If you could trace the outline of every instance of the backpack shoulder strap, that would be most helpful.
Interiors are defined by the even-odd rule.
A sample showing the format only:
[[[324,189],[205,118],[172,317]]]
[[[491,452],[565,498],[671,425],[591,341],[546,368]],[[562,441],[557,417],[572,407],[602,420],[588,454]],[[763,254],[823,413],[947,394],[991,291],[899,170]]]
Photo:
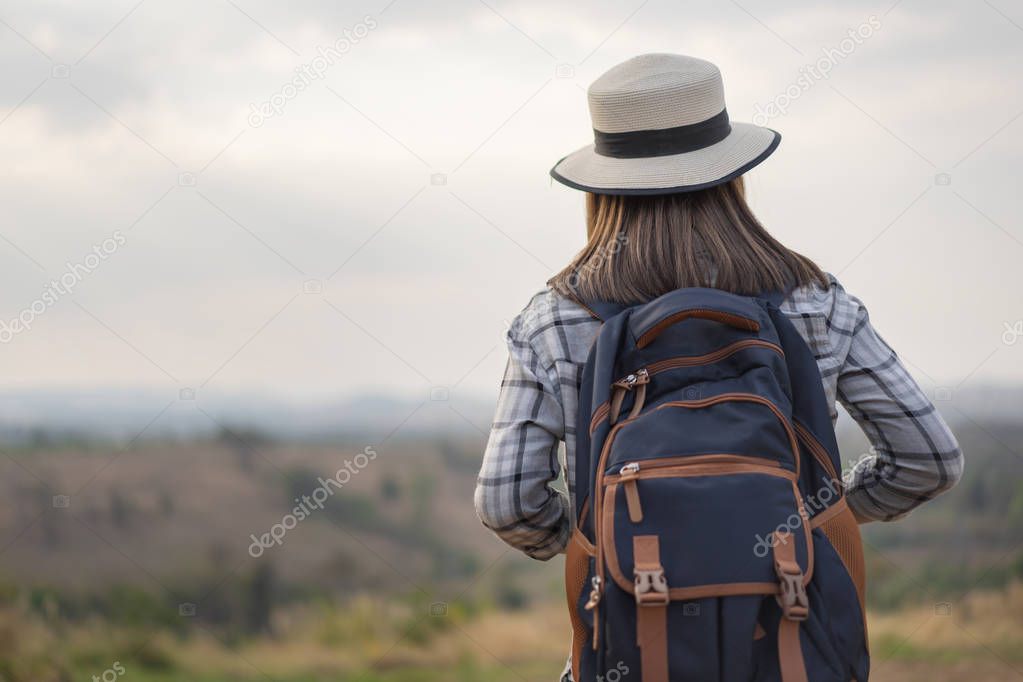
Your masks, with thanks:
[[[769,311],[785,355],[791,390],[793,419],[811,432],[832,457],[832,464],[836,472],[841,471],[841,463],[837,456],[838,447],[818,364],[811,349],[785,314],[776,307]],[[827,485],[828,481],[811,481],[814,490],[818,490]]]
[[[756,295],[755,298],[764,300],[772,304],[776,307],[780,307],[783,302],[791,292],[793,288],[784,288],[786,289],[764,291]]]
[[[594,460],[591,456],[595,444],[602,444],[610,428],[606,419],[590,434],[593,411],[597,406],[609,401],[612,384],[614,380],[615,360],[627,330],[631,312],[629,306],[621,306],[620,310],[610,307],[600,309],[608,316],[598,332],[590,348],[586,363],[583,367],[578,398],[575,452],[576,486],[576,504],[581,506],[587,496],[583,491],[591,491],[591,465]],[[584,533],[590,532],[592,518],[587,518],[583,529]],[[576,518],[580,517],[581,508],[575,510]]]
[[[618,303],[594,300],[585,300],[573,293],[564,292],[564,296],[586,310],[593,318],[604,323],[631,306]]]
[[[617,303],[600,301],[592,301],[584,304],[588,311],[595,317],[602,322],[606,322],[613,317],[626,310],[629,306]]]

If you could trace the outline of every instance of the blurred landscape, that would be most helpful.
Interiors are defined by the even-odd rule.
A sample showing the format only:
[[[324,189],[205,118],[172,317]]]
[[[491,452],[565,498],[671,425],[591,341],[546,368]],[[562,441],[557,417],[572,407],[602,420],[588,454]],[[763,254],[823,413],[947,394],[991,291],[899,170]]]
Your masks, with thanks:
[[[365,399],[363,411],[338,405],[287,412],[306,429],[304,437],[260,412],[254,399],[243,405],[198,401],[186,394],[156,423],[139,422],[113,400],[78,410],[67,398],[35,396],[40,410],[63,404],[61,419],[43,419],[25,399],[16,419],[7,412],[0,482],[0,678],[11,682],[116,679],[123,674],[140,681],[317,680],[555,680],[563,662],[569,633],[563,601],[560,560],[537,563],[508,550],[478,524],[471,501],[490,405],[446,404],[446,394],[418,406],[401,400]],[[1014,679],[1023,667],[1023,427],[1011,415],[1021,394],[988,388],[939,403],[958,434],[968,457],[966,475],[958,489],[899,523],[866,526],[874,680]],[[840,431],[847,466],[867,451],[854,425],[842,421]],[[428,415],[405,429],[382,429],[409,412]],[[145,396],[135,396],[136,412],[145,413]],[[190,413],[207,412],[201,429]]]
[[[687,53],[714,61],[724,74],[729,114],[741,122],[764,117],[785,139],[770,162],[747,176],[751,206],[776,238],[821,264],[858,297],[954,426],[968,457],[961,486],[898,524],[867,526],[874,681],[1016,680],[1023,672],[1023,342],[1019,160],[1023,151],[1023,43],[1021,2],[777,0],[672,3],[577,0],[270,2],[13,0],[0,7],[0,187],[0,265],[0,682],[326,682],[554,681],[569,647],[560,558],[541,564],[508,549],[479,526],[470,499],[501,373],[509,318],[583,245],[583,198],[546,174],[558,157],[593,140],[584,89],[612,65],[645,52]],[[843,458],[852,464],[867,450],[862,438],[842,421]],[[870,39],[850,40],[857,27],[878,25]]]

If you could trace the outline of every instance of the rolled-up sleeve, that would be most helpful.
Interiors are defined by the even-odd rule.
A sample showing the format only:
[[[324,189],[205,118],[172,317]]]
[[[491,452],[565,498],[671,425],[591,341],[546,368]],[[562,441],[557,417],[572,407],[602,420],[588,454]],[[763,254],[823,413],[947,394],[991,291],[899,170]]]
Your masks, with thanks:
[[[860,520],[894,520],[902,517],[918,506],[954,486],[960,479],[963,469],[963,455],[955,437],[944,420],[893,351],[875,331],[865,308],[859,304],[850,349],[838,378],[838,399],[862,429],[872,445],[872,452],[860,460],[845,476],[849,505]]]
[[[557,382],[551,377],[551,370],[525,338],[520,338],[514,325],[508,337],[510,354],[497,405],[495,417],[475,490],[475,508],[482,523],[506,543],[536,559],[547,560],[563,551],[568,542],[570,527],[568,498],[551,485],[560,476],[559,445],[565,435],[564,410],[556,392]]]

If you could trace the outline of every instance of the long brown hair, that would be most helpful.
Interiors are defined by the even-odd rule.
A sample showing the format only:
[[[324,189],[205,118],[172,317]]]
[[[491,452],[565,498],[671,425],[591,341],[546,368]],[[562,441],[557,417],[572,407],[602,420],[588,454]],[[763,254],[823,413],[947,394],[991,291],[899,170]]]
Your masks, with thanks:
[[[677,288],[703,286],[745,295],[817,283],[827,290],[830,281],[812,260],[786,248],[767,232],[746,203],[743,179],[739,177],[725,184],[694,192],[651,196],[586,195],[588,243],[572,262],[548,282],[556,291],[572,298],[632,304],[648,301]]]

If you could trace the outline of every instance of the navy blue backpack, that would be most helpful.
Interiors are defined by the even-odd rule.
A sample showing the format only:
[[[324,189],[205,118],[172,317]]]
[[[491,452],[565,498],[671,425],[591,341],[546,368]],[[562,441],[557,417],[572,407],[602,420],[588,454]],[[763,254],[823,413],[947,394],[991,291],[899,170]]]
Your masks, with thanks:
[[[809,347],[777,306],[783,296],[744,297],[713,289],[687,287],[633,308],[596,303],[586,305],[604,323],[585,366],[580,393],[575,479],[577,525],[567,552],[566,581],[574,634],[573,671],[576,682],[610,681],[627,677],[644,682],[866,682],[869,668],[863,603],[865,575],[858,525],[847,505],[841,483],[838,449],[817,364]]]

